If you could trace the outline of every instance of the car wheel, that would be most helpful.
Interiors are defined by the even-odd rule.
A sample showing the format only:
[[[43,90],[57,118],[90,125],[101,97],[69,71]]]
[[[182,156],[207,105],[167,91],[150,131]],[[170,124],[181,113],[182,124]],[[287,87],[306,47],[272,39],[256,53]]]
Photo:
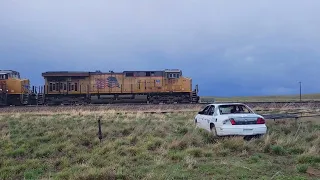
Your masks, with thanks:
[[[210,124],[210,130],[213,136],[216,137],[218,136],[217,133],[215,125],[213,124],[214,123]]]
[[[263,138],[264,134],[257,134],[259,135],[255,135],[254,138],[258,139]]]
[[[198,128],[198,122],[196,118],[194,121],[194,123],[196,128]]]
[[[255,137],[253,136],[245,136],[242,138],[246,141],[249,141]]]

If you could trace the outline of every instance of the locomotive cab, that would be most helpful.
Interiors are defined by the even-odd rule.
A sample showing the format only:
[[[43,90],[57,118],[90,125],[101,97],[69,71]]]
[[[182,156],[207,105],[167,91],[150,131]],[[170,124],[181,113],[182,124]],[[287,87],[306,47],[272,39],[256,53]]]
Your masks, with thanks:
[[[165,77],[168,79],[179,79],[182,75],[182,71],[180,70],[165,70]]]
[[[30,94],[29,87],[30,83],[28,79],[21,79],[20,74],[19,72],[11,70],[0,70],[0,105],[19,105],[28,104],[29,98],[29,92]]]
[[[184,76],[183,77],[182,70],[176,69],[167,69],[163,72],[165,73],[164,75],[167,81],[167,87],[170,93],[171,92],[181,92],[188,93],[188,98],[190,98],[190,102],[194,103],[198,103],[200,98],[199,99],[198,92],[198,87],[196,84],[196,89],[193,90],[192,87],[192,79]]]

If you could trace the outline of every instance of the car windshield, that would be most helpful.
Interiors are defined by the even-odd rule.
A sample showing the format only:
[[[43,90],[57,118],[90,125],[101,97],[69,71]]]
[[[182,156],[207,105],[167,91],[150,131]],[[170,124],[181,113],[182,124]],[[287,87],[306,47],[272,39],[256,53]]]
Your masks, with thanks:
[[[237,114],[241,113],[242,114],[247,113],[249,114],[254,113],[244,105],[240,104],[233,104],[231,105],[220,105],[219,108],[220,114]]]

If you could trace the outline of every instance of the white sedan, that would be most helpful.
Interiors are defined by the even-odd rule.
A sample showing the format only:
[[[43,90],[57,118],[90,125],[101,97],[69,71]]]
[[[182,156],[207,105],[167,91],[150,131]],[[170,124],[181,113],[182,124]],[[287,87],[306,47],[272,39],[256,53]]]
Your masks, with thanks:
[[[219,104],[209,104],[201,111],[195,116],[195,122],[197,126],[213,133],[213,135],[218,136],[238,135],[243,136],[253,136],[257,135],[257,136],[266,134],[267,130],[267,126],[265,124],[265,120],[263,116],[257,114],[250,108],[246,105],[241,103],[223,103]]]

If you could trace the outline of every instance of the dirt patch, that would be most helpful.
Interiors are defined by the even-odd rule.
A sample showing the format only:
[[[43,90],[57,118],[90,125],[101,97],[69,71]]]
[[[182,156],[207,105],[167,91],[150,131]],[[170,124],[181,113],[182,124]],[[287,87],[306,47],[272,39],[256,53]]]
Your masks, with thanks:
[[[311,167],[310,166],[307,170],[307,174],[310,176],[315,177],[320,177],[320,170],[319,169],[315,169]]]

